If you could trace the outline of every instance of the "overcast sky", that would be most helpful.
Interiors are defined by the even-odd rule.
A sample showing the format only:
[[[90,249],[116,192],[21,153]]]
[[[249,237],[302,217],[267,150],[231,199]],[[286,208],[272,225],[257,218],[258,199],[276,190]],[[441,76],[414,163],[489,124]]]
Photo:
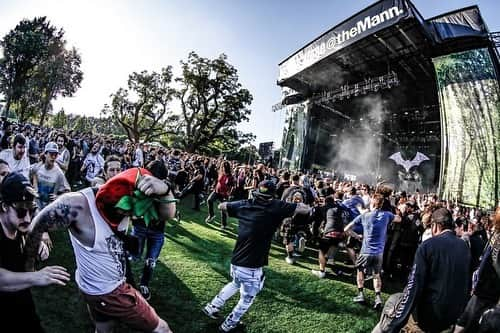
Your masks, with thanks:
[[[271,106],[280,100],[280,90],[276,85],[278,74],[278,63],[327,30],[374,2],[366,0],[347,1],[341,0],[289,0],[285,1],[259,0],[250,1],[226,0],[105,1],[70,1],[0,0],[0,37],[4,37],[21,19],[47,15],[52,24],[65,30],[69,48],[75,46],[82,55],[82,67],[84,74],[83,84],[74,97],[56,100],[55,111],[64,106],[65,112],[97,116],[105,103],[110,101],[109,95],[121,87],[125,87],[128,75],[134,71],[159,69],[170,64],[178,71],[180,60],[186,59],[189,52],[193,50],[203,57],[215,58],[222,53],[228,54],[229,62],[238,69],[241,83],[254,95],[250,122],[240,125],[241,130],[257,135],[256,144],[267,141],[274,141],[280,145],[284,116],[283,112],[271,113]],[[477,3],[490,31],[500,31],[500,0],[448,0],[444,1],[414,0],[416,7],[425,18]]]

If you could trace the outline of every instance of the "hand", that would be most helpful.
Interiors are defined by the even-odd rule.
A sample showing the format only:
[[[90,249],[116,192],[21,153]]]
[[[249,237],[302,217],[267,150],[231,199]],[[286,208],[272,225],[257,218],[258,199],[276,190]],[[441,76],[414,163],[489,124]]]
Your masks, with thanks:
[[[49,193],[48,199],[49,197],[49,202],[51,202],[55,201],[55,200],[57,196],[55,193],[51,193],[50,195]]]
[[[48,232],[44,232],[42,235],[41,241],[45,243],[47,246],[49,251],[51,251],[53,247],[53,244],[51,240],[50,236]]]
[[[47,286],[53,284],[57,284],[63,286],[70,280],[70,275],[64,267],[58,266],[47,266],[40,270],[35,272],[34,286]]]
[[[149,175],[145,175],[138,181],[137,188],[147,196],[156,195],[160,196],[165,195],[169,192],[169,187],[166,183],[159,179],[155,177]]]
[[[42,262],[43,261],[47,260],[50,254],[50,251],[48,247],[45,242],[41,241],[39,246],[38,253],[39,258]]]

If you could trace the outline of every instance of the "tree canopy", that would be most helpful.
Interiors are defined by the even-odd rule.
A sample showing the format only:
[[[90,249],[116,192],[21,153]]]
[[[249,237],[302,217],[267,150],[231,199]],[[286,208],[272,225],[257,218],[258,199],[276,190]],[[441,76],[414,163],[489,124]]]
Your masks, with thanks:
[[[64,30],[51,25],[46,17],[37,17],[31,20],[24,19],[0,41],[0,45],[3,50],[3,57],[0,61],[0,90],[6,97],[6,111],[14,108],[20,121],[24,121],[36,115],[40,116],[40,122],[43,124],[47,114],[52,108],[51,101],[59,96],[72,96],[80,86],[84,73],[80,70],[81,58],[75,47],[67,51],[64,36]]]
[[[139,73],[135,72],[129,75],[128,84],[128,89],[121,88],[115,93],[110,96],[112,100],[110,105],[105,105],[101,113],[105,116],[109,116],[121,125],[124,129],[129,139],[134,142],[138,142],[142,139],[146,141],[152,141],[167,133],[173,133],[177,117],[171,113],[168,106],[172,99],[175,91],[171,86],[172,78],[172,68],[169,66],[162,69],[161,73],[144,71]]]
[[[213,60],[198,56],[195,52],[190,52],[187,61],[181,61],[182,75],[176,81],[181,85],[177,92],[181,107],[181,112],[179,124],[179,130],[180,141],[184,149],[189,152],[199,151],[205,149],[218,140],[225,142],[249,138],[238,134],[235,126],[242,121],[248,121],[251,112],[248,108],[253,98],[250,92],[240,84],[236,68],[227,62],[227,56],[223,54]]]

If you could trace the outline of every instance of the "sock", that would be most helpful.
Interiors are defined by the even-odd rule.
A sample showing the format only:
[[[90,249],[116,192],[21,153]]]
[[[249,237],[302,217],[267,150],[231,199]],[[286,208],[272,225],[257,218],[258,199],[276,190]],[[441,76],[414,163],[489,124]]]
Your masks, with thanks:
[[[287,251],[287,257],[292,258],[293,258],[293,251]]]
[[[376,292],[376,296],[380,296],[379,297],[381,296],[381,292],[379,291],[380,292]]]
[[[365,288],[358,288],[358,291],[361,295],[363,293],[363,289]]]

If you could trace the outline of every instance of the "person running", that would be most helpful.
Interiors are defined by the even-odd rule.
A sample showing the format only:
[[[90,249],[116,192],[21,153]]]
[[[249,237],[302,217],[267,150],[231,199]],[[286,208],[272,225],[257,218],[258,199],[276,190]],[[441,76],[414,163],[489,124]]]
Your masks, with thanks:
[[[36,192],[27,179],[19,173],[11,173],[4,177],[0,190],[0,306],[0,316],[4,320],[3,325],[10,323],[12,331],[33,333],[44,332],[37,314],[31,292],[31,287],[38,286],[58,285],[65,286],[70,277],[65,268],[58,266],[47,266],[37,271],[25,272],[25,235],[29,228],[36,206],[35,202]],[[38,250],[42,253],[45,245],[39,245]]]
[[[140,260],[143,256],[144,250],[146,247],[144,265],[140,279],[139,290],[144,298],[149,301],[151,297],[151,292],[149,286],[159,256],[164,244],[165,240],[164,234],[166,222],[165,219],[156,218],[132,217],[133,230],[131,234],[138,238],[138,250],[136,255],[132,256],[132,260]],[[147,170],[151,172],[152,175],[159,179],[163,180],[167,179],[168,171],[162,160],[155,160],[147,164]]]
[[[214,190],[212,191],[207,200],[208,205],[209,213],[205,221],[207,224],[214,220],[215,216],[213,205],[215,200],[218,200],[222,202],[228,200],[233,190],[235,184],[235,180],[232,174],[230,162],[224,161],[221,166],[219,172],[219,176]],[[227,215],[225,211],[221,211],[221,228],[224,229],[227,227]]]
[[[236,330],[241,318],[248,310],[258,293],[263,289],[264,277],[263,267],[267,265],[273,234],[283,219],[297,213],[306,214],[310,213],[310,207],[303,204],[287,203],[273,198],[276,188],[273,182],[266,180],[259,183],[257,190],[253,191],[251,199],[232,202],[224,202],[219,205],[219,209],[227,211],[228,215],[239,219],[238,235],[231,261],[230,273],[233,280],[224,286],[220,292],[203,308],[203,312],[211,318],[218,319],[220,311],[226,302],[230,298],[239,290],[241,299],[219,327],[219,332],[232,332]]]
[[[343,196],[341,192],[337,192],[332,196],[325,197],[325,208],[326,212],[325,221],[325,225],[322,232],[322,236],[319,240],[319,250],[318,254],[319,270],[311,270],[312,274],[320,278],[324,278],[326,275],[326,269],[327,261],[329,257],[333,258],[336,251],[341,245],[342,247],[345,240],[345,235],[344,228],[346,224],[347,215],[346,210],[339,199]],[[336,275],[341,275],[341,270],[336,271]]]
[[[36,250],[43,232],[59,229],[68,229],[76,259],[77,269],[75,273],[75,280],[88,307],[91,318],[95,325],[97,332],[112,332],[115,322],[119,321],[134,329],[149,332],[171,332],[167,323],[161,319],[140,293],[125,282],[126,270],[126,251],[130,250],[131,244],[124,232],[128,225],[129,216],[157,216],[161,219],[167,219],[175,215],[175,205],[170,201],[173,197],[168,185],[159,179],[152,176],[147,170],[135,168],[125,171],[112,178],[95,192],[91,187],[77,192],[65,194],[39,212],[33,221],[33,227],[26,246],[26,252],[28,259],[28,267],[33,267]]]
[[[345,227],[344,231],[348,232],[355,226],[363,226],[362,247],[356,263],[357,273],[357,279],[358,295],[352,300],[357,303],[365,303],[365,297],[363,292],[365,277],[365,273],[369,274],[373,274],[373,284],[376,295],[374,308],[380,308],[383,304],[381,296],[382,280],[380,275],[383,261],[383,256],[388,224],[393,221],[397,223],[401,221],[401,217],[386,211],[381,210],[384,199],[381,194],[375,194],[371,200],[371,211],[361,214]]]

